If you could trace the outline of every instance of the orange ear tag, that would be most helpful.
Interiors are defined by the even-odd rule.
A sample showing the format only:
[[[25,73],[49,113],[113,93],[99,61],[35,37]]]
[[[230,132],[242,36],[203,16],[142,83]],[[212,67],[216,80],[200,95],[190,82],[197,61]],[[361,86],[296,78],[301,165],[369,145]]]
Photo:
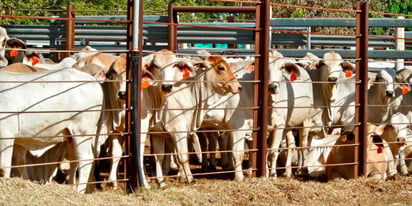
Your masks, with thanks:
[[[185,68],[184,67],[183,79],[185,79],[189,77],[190,75],[189,69]]]
[[[352,72],[349,70],[347,70],[345,74],[345,77],[348,78],[352,77]]]
[[[294,81],[298,78],[297,77],[294,71],[291,71],[290,80],[292,81]]]
[[[32,59],[32,66],[33,66],[38,63],[39,63],[39,59],[38,58],[33,56],[31,59]]]
[[[405,85],[402,85],[402,94],[405,94],[409,92],[409,88]]]
[[[16,48],[16,46],[13,46],[14,49],[10,51],[10,56],[13,57],[18,55],[18,50],[14,48]]]
[[[151,87],[150,86],[150,84],[148,80],[147,81],[148,77],[144,77],[141,83],[141,88],[144,89]]]

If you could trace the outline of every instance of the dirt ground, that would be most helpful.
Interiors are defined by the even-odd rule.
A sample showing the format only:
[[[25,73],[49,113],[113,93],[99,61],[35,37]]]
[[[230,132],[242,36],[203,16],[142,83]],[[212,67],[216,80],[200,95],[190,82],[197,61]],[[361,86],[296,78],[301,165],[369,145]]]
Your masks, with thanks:
[[[97,191],[91,194],[80,195],[76,193],[72,186],[54,183],[42,185],[18,178],[5,179],[0,177],[0,205],[128,205],[165,205],[169,206],[176,205],[360,205],[364,206],[371,205],[375,206],[384,205],[412,205],[412,177],[399,176],[395,180],[377,181],[360,178],[352,180],[346,180],[340,179],[327,182],[311,181],[283,178],[272,179],[266,178],[248,178],[242,182],[227,180],[197,178],[196,183],[190,185],[169,180],[167,189],[156,189],[154,182],[152,189],[140,189],[128,195],[122,190],[111,190],[106,188],[102,191]]]

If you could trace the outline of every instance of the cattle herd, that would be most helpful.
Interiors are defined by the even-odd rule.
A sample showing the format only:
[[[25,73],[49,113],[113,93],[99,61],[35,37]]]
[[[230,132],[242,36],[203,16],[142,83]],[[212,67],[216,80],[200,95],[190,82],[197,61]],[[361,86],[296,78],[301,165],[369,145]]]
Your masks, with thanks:
[[[88,183],[99,177],[91,171],[98,168],[94,158],[99,157],[102,148],[107,148],[112,161],[108,179],[116,188],[118,165],[123,153],[125,127],[126,64],[126,55],[107,54],[88,46],[76,53],[57,62],[51,62],[33,52],[29,53],[23,41],[8,37],[6,29],[0,27],[0,154],[0,174],[4,177],[17,176],[46,183],[52,181],[58,170],[66,171],[67,183],[77,185],[77,191],[81,193],[93,191],[93,187]],[[188,183],[195,181],[190,166],[190,151],[194,153],[204,169],[216,169],[216,149],[218,144],[220,151],[221,169],[234,171],[234,180],[241,181],[251,172],[243,164],[253,139],[254,93],[255,83],[254,58],[225,57],[209,53],[203,50],[192,56],[182,56],[164,49],[144,56],[142,60],[141,107],[140,161],[142,166],[146,142],[150,136],[151,151],[154,155],[155,180],[160,188],[166,186],[164,175],[168,173],[172,164],[177,164],[178,176]],[[272,49],[269,58],[269,80],[267,152],[267,177],[300,175],[321,176],[332,178],[352,178],[354,174],[355,118],[356,71],[354,65],[335,52],[326,52],[322,58],[309,53],[303,58],[289,58]],[[367,153],[367,166],[365,174],[369,177],[384,180],[398,174],[407,175],[412,171],[412,166],[408,158],[412,155],[410,122],[412,95],[410,91],[412,70],[406,68],[398,71],[385,69],[369,74]],[[149,182],[144,174],[143,186],[149,188]],[[138,172],[146,174],[143,166]]]

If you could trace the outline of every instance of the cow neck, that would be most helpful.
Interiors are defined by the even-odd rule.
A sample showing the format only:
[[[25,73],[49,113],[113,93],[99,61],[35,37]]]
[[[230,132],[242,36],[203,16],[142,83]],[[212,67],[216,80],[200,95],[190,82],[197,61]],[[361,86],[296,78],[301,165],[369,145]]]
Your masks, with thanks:
[[[203,121],[203,119],[208,109],[214,106],[219,100],[223,99],[222,96],[215,91],[214,90],[210,84],[209,80],[207,77],[207,73],[212,71],[209,69],[205,71],[202,71],[196,75],[196,80],[192,85],[192,93],[194,96],[196,100],[195,110],[194,115],[194,119],[193,126],[198,129],[201,125]]]
[[[144,100],[146,107],[141,109],[147,109],[146,113],[151,113],[153,114],[151,119],[149,120],[150,124],[155,124],[155,123],[160,121],[161,117],[161,111],[163,110],[159,109],[164,106],[166,102],[166,98],[164,94],[158,86],[154,86],[156,87],[151,87],[144,89],[142,89],[142,103]]]

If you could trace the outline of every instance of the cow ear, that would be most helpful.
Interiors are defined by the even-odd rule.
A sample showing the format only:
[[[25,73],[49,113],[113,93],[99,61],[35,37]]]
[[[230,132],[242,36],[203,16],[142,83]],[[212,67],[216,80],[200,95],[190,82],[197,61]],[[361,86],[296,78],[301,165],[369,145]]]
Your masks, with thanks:
[[[191,76],[192,73],[193,75],[194,70],[192,65],[187,62],[183,61],[178,61],[180,62],[177,62],[175,66],[178,67],[179,70],[183,72],[183,79],[185,79]]]
[[[250,63],[252,64],[248,64],[246,67],[247,72],[250,73],[255,71],[255,63]]]
[[[300,71],[297,65],[293,63],[285,63],[284,68],[284,72],[288,74],[289,74],[290,78],[290,81],[294,81],[300,77]]]
[[[352,74],[355,73],[355,67],[348,61],[343,61],[341,64],[342,69],[343,67],[343,72],[345,73],[345,77],[347,78],[352,77]]]

